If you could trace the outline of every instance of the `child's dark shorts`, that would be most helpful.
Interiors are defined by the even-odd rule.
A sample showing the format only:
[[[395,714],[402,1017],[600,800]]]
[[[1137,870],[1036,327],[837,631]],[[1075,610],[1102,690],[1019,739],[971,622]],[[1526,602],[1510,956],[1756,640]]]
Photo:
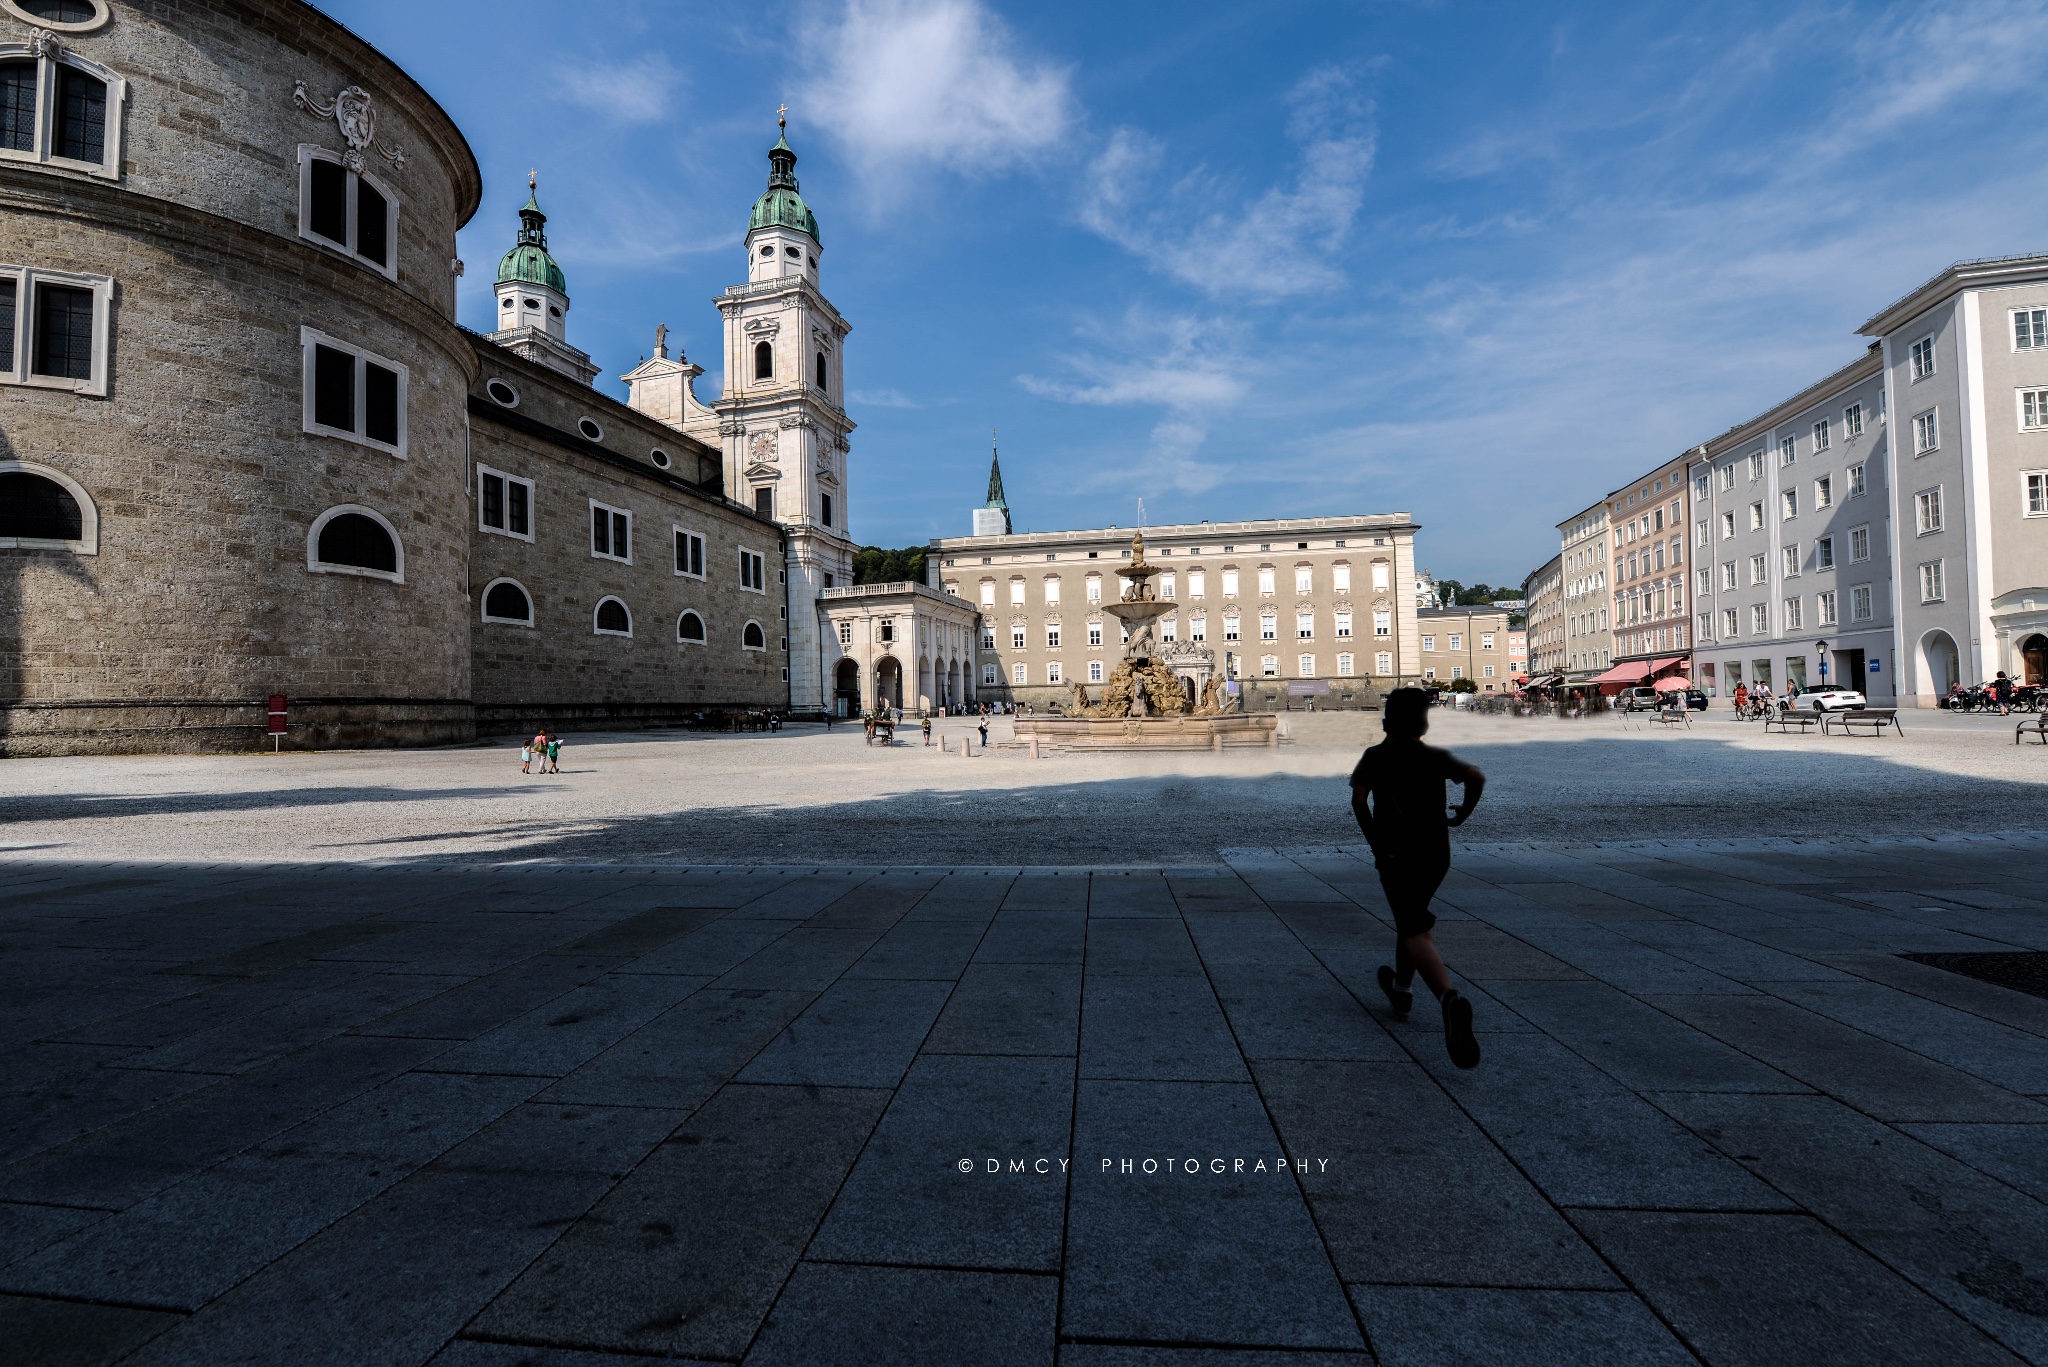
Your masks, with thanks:
[[[1424,934],[1432,929],[1437,919],[1429,908],[1432,899],[1449,871],[1449,858],[1447,849],[1441,859],[1431,857],[1432,852],[1425,852],[1420,857],[1379,855],[1376,860],[1380,881],[1394,918],[1397,936],[1403,938]]]

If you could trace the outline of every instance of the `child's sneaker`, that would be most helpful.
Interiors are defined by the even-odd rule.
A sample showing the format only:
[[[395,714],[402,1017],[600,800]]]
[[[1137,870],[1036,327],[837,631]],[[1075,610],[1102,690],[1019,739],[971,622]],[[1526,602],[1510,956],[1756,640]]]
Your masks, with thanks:
[[[1470,1002],[1454,989],[1445,994],[1442,1001],[1445,1035],[1448,1054],[1455,1066],[1461,1069],[1474,1069],[1480,1062],[1481,1052],[1473,1028],[1473,1012]]]
[[[1413,992],[1399,989],[1395,984],[1395,970],[1383,964],[1378,970],[1377,981],[1387,999],[1390,1009],[1397,1020],[1406,1020],[1413,1005]]]

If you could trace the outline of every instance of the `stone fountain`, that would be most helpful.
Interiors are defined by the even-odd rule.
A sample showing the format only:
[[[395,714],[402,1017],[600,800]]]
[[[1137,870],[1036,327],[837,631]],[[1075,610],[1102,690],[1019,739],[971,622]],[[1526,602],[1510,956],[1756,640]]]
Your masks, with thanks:
[[[1104,604],[1102,610],[1120,620],[1125,637],[1122,657],[1095,701],[1078,680],[1062,716],[1017,718],[1014,731],[1019,741],[1037,740],[1067,748],[1219,749],[1226,745],[1274,745],[1278,719],[1271,715],[1242,713],[1240,695],[1227,693],[1210,649],[1195,643],[1162,642],[1157,622],[1179,605],[1157,597],[1151,581],[1160,569],[1146,562],[1142,532],[1133,534],[1130,562],[1117,572],[1128,582],[1120,601]]]

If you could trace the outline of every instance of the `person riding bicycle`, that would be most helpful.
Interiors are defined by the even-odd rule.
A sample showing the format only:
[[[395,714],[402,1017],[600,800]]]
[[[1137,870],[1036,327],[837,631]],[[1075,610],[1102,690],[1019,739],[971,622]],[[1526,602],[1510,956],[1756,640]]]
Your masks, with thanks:
[[[1746,684],[1738,682],[1733,694],[1734,706],[1739,718],[1747,715],[1749,693]]]

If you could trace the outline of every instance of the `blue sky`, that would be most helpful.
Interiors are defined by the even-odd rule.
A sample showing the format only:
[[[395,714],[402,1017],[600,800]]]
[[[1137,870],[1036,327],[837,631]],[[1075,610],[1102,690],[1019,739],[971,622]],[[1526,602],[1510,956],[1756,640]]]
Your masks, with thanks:
[[[821,221],[824,289],[853,324],[846,364],[854,433],[850,517],[857,539],[891,547],[968,531],[997,427],[1016,526],[1035,530],[1133,524],[1141,496],[1149,523],[1408,510],[1423,524],[1419,560],[1441,576],[1514,583],[1556,550],[1554,525],[1619,484],[1853,359],[1861,321],[1953,260],[2048,249],[2038,53],[2048,46],[2048,11],[2037,5],[1352,3],[995,3],[991,0],[569,5],[502,0],[322,0],[325,8],[405,65],[462,124],[485,171],[484,207],[462,236],[464,323],[489,327],[492,267],[510,242],[531,166],[572,296],[571,338],[602,366],[601,388],[647,353],[657,321],[707,370],[698,393],[715,398],[722,364],[713,296],[745,273],[739,241],[785,101],[804,194]]]

